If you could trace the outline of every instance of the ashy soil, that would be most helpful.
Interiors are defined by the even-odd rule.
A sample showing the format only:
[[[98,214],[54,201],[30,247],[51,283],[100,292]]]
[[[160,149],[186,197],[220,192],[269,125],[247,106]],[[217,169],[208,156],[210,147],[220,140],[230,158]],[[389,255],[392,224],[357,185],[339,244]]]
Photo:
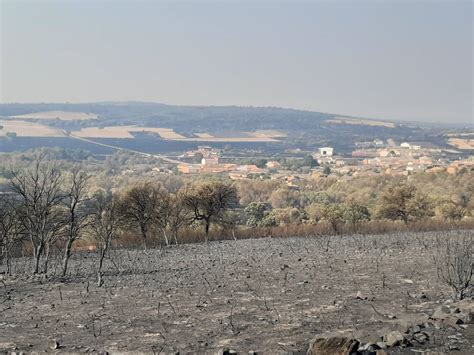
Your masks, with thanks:
[[[0,275],[0,351],[30,352],[57,351],[75,352],[102,351],[172,352],[214,353],[225,348],[246,354],[251,350],[266,354],[285,353],[305,353],[312,337],[323,334],[340,334],[357,338],[362,342],[379,341],[381,336],[393,330],[404,331],[411,325],[426,321],[438,307],[451,304],[452,290],[438,279],[434,258],[439,239],[473,234],[472,230],[456,232],[407,233],[367,236],[350,236],[239,240],[183,245],[151,250],[115,250],[107,261],[103,287],[97,287],[95,276],[96,253],[78,253],[72,258],[69,277],[64,281],[53,275],[60,266],[59,258],[51,263],[52,273],[48,278],[28,275],[31,265],[29,259],[14,259],[12,276]],[[411,353],[418,350],[456,351],[468,354],[474,351],[474,325],[438,327],[428,343],[388,349],[388,353]],[[61,347],[56,350],[49,349],[48,341],[56,339]]]

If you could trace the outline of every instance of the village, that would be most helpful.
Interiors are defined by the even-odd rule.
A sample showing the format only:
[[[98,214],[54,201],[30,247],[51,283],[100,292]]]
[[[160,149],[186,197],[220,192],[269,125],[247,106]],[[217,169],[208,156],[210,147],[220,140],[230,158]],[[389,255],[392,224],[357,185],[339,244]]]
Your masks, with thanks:
[[[256,179],[284,179],[290,187],[297,187],[297,181],[308,178],[317,179],[323,179],[331,176],[343,180],[349,180],[356,177],[383,175],[395,176],[399,175],[408,176],[414,173],[421,172],[434,173],[444,171],[454,175],[463,169],[474,169],[474,156],[462,153],[454,149],[446,149],[424,142],[403,142],[397,143],[390,139],[385,142],[379,139],[367,142],[357,142],[351,154],[340,154],[332,147],[321,147],[316,152],[308,153],[298,149],[290,151],[296,159],[304,160],[309,158],[309,164],[304,169],[290,170],[281,163],[278,159],[259,161],[259,164],[242,164],[230,163],[221,158],[221,150],[206,146],[199,146],[197,150],[189,151],[177,158],[183,162],[177,165],[178,173],[187,175],[192,174],[213,174],[226,175],[233,180]]]

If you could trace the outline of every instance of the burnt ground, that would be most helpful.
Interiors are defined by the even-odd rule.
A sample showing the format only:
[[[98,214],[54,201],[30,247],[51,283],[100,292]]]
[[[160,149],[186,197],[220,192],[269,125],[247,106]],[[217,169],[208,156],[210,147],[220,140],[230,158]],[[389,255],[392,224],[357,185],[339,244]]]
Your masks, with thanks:
[[[411,325],[423,323],[441,304],[451,304],[452,290],[438,280],[434,259],[438,238],[472,235],[472,231],[455,232],[405,233],[369,236],[350,236],[239,240],[175,246],[158,250],[117,250],[107,259],[105,285],[97,288],[94,272],[96,254],[76,254],[71,262],[71,276],[65,281],[52,275],[47,278],[27,276],[30,261],[20,258],[14,261],[12,278],[0,274],[0,351],[48,351],[48,340],[57,339],[62,348],[54,351],[80,352],[88,351],[197,352],[215,352],[225,347],[246,354],[251,350],[269,354],[294,351],[305,352],[311,339],[317,334],[341,334],[355,337],[363,342],[379,341],[381,336],[392,330],[404,331]],[[406,353],[424,349],[443,351],[459,349],[456,353],[472,353],[474,344],[474,325],[435,328],[429,342],[404,348],[391,348],[387,352]],[[59,268],[59,262],[53,263],[51,269]]]

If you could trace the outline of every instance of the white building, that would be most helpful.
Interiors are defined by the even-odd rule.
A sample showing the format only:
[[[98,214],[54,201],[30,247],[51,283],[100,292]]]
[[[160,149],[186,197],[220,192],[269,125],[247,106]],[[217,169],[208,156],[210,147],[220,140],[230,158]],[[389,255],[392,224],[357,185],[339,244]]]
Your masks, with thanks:
[[[328,157],[333,156],[333,150],[335,150],[331,147],[321,147],[323,148],[319,148],[319,155],[322,157]]]

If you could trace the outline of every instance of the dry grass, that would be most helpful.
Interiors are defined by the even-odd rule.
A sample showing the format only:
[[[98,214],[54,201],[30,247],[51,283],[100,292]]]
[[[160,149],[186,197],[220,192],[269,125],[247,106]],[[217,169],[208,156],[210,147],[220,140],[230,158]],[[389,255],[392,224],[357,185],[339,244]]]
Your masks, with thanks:
[[[64,137],[65,135],[61,130],[49,127],[38,123],[15,120],[4,120],[0,122],[0,126],[4,126],[0,131],[0,136],[6,136],[7,133],[16,133],[18,137]]]
[[[173,129],[167,128],[146,127],[136,126],[109,126],[104,128],[94,127],[82,128],[81,130],[72,132],[72,135],[83,138],[118,138],[127,139],[133,138],[132,132],[151,132],[159,134],[163,139],[170,140],[184,141],[203,142],[272,142],[276,141],[274,138],[267,134],[253,132],[249,134],[252,136],[238,137],[229,136],[225,137],[216,137],[207,133],[199,133],[197,138],[188,138],[176,133]]]
[[[80,120],[87,120],[96,119],[99,117],[95,114],[88,113],[82,112],[77,112],[55,111],[45,111],[43,112],[39,112],[27,114],[12,116],[12,118],[27,119],[42,119],[46,120],[57,119],[69,121]]]
[[[451,138],[450,138],[448,141],[448,144],[462,150],[474,150],[474,139]]]
[[[197,136],[200,138],[210,139],[214,139],[215,137],[213,135],[206,133],[196,133],[196,137]]]
[[[390,122],[371,120],[358,119],[342,117],[335,117],[335,119],[332,119],[325,121],[329,123],[340,124],[365,125],[370,126],[376,126],[390,128],[394,128],[395,124],[391,122]]]
[[[288,135],[284,132],[275,130],[256,130],[255,132],[251,133],[253,136],[258,137],[277,138],[283,138],[287,136]]]
[[[214,137],[212,138],[191,138],[177,139],[177,140],[182,141],[186,141],[207,142],[276,142],[276,140],[272,138],[268,137]]]
[[[78,137],[87,138],[133,138],[132,132],[150,132],[159,134],[162,138],[167,139],[185,139],[185,137],[178,134],[173,131],[173,129],[165,128],[146,127],[134,126],[111,126],[103,128],[93,127],[83,128],[79,131],[72,132],[72,134]]]

